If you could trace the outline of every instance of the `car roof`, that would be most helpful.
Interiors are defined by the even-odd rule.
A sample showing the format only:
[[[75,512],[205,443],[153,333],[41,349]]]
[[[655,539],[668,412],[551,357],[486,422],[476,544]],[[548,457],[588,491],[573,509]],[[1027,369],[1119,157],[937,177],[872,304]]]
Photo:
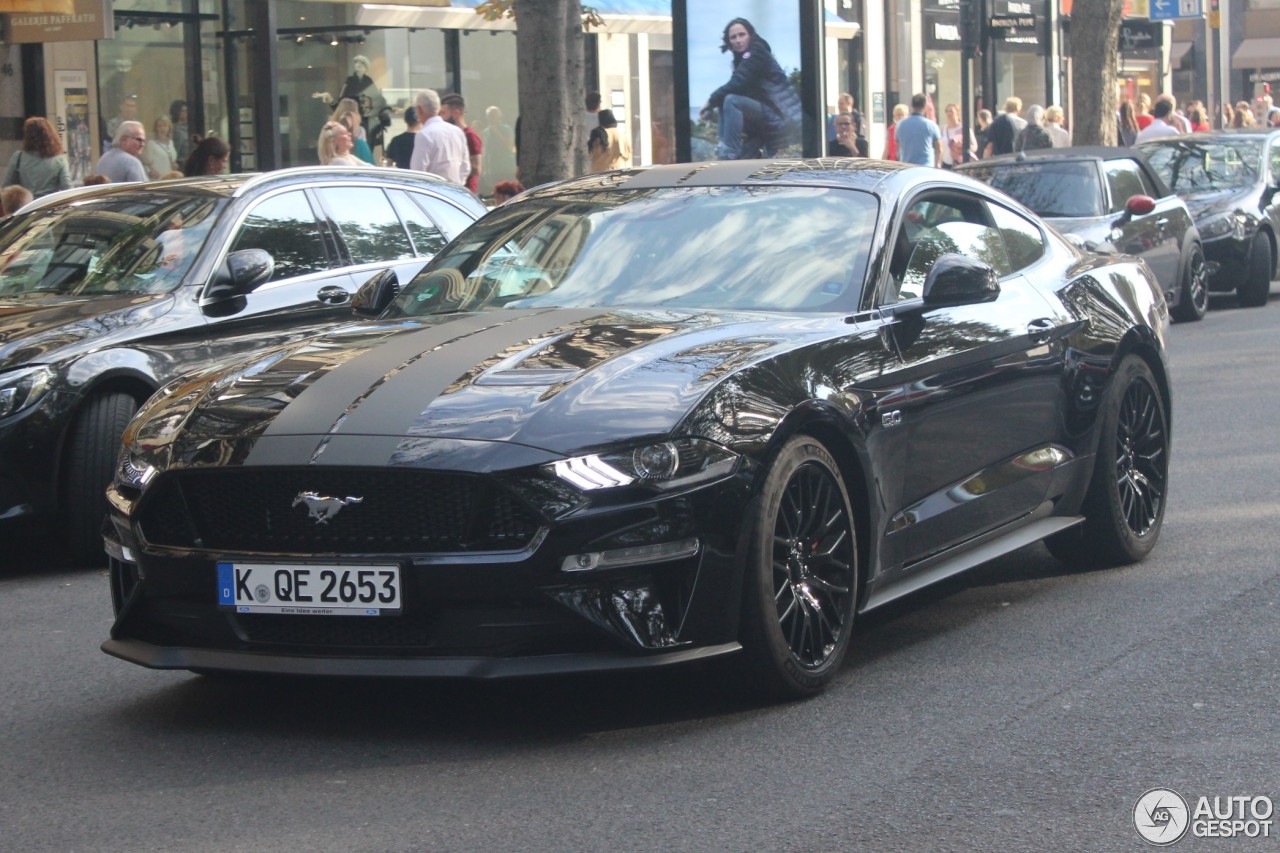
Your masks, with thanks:
[[[1024,162],[1078,160],[1101,160],[1127,158],[1145,161],[1145,154],[1133,148],[1120,146],[1089,145],[1058,148],[1036,149],[1013,154],[1000,155],[960,165],[956,169],[963,169],[975,166]]]
[[[527,192],[524,197],[535,198],[575,191],[725,186],[814,185],[875,191],[889,183],[897,183],[918,167],[896,162],[861,158],[815,158],[811,159],[742,160],[683,163],[636,168],[595,174],[539,186]]]
[[[306,185],[318,181],[352,180],[389,181],[402,184],[409,183],[451,197],[467,196],[474,207],[478,202],[468,191],[437,176],[422,172],[378,167],[349,167],[308,166],[274,170],[270,172],[188,177],[160,181],[117,183],[72,188],[40,197],[22,208],[24,213],[69,201],[108,197],[118,194],[134,192],[141,188],[218,195],[229,198],[243,197],[265,186]]]

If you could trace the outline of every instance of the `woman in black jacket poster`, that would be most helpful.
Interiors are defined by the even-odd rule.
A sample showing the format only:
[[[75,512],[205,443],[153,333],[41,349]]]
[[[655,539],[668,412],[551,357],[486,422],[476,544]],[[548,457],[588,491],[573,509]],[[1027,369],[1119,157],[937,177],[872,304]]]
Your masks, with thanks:
[[[724,29],[720,51],[733,53],[733,73],[729,80],[710,95],[700,114],[704,121],[709,121],[714,110],[718,110],[716,157],[720,159],[742,159],[776,155],[784,148],[798,143],[801,123],[801,103],[797,92],[773,55],[768,43],[745,18],[734,18]]]

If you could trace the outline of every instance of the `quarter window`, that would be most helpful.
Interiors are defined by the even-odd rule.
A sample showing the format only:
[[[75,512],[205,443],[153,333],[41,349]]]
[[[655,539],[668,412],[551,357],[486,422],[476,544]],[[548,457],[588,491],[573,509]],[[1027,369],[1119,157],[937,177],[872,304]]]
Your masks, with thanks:
[[[338,186],[319,188],[315,190],[345,243],[352,263],[357,265],[414,258],[413,247],[397,214],[381,189],[376,187]]]
[[[412,196],[416,202],[425,209],[434,220],[439,223],[447,239],[451,240],[472,224],[472,218],[450,204],[441,200],[429,199],[419,194]]]
[[[411,237],[418,256],[430,257],[439,252],[449,240],[428,215],[403,192],[398,190],[391,190],[389,194]],[[429,207],[432,199],[425,196],[417,196],[423,205]]]
[[[991,214],[997,228],[1002,235],[1012,271],[1017,272],[1039,260],[1043,255],[1045,250],[1043,234],[1035,225],[1016,213],[997,205],[990,205]]]
[[[271,280],[274,281],[326,270],[330,267],[317,219],[303,191],[292,191],[268,198],[253,209],[243,222],[230,251],[254,248],[263,249],[271,255],[275,265]]]

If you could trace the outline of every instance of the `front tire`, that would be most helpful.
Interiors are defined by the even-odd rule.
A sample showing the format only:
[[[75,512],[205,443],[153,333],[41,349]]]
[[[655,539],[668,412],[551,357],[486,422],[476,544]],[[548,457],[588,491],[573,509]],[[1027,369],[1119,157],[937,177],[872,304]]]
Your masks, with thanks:
[[[850,645],[858,587],[856,535],[849,496],[837,464],[820,442],[805,435],[789,440],[772,465],[750,518],[750,543],[746,568],[742,638],[748,674],[754,686],[779,698],[799,698],[819,693],[837,672]]]
[[[1163,403],[1152,372],[1143,360],[1131,354],[1123,359],[1108,389],[1101,415],[1101,430],[1093,475],[1082,507],[1085,522],[1045,540],[1050,551],[1063,562],[1081,567],[1125,565],[1143,560],[1154,547],[1161,531],[1167,496],[1170,435]]]
[[[67,546],[70,555],[77,564],[94,565],[106,563],[101,531],[103,519],[107,510],[105,492],[112,479],[123,432],[138,407],[137,401],[126,393],[105,393],[91,398],[80,411],[70,431],[64,482]]]
[[[1208,309],[1208,295],[1207,270],[1203,252],[1199,244],[1193,244],[1181,279],[1179,304],[1171,313],[1174,320],[1180,322],[1194,322],[1203,319]]]
[[[1246,281],[1237,288],[1238,303],[1243,307],[1260,307],[1265,306],[1269,298],[1272,273],[1273,268],[1270,241],[1265,233],[1258,233],[1250,246],[1249,263]]]

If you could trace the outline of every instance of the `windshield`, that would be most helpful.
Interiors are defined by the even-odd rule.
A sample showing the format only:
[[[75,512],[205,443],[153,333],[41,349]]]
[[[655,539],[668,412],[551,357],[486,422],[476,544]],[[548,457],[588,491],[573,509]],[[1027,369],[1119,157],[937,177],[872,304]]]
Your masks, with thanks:
[[[1141,147],[1151,165],[1173,192],[1183,194],[1212,190],[1220,190],[1249,187],[1259,180],[1263,139],[1194,139],[1147,144]]]
[[[32,295],[82,296],[87,295],[163,293],[178,286],[204,243],[223,200],[202,195],[197,197],[151,189],[56,205],[13,217],[0,228],[0,298],[14,298]]]
[[[1103,202],[1097,168],[1091,160],[1070,162],[1046,162],[983,166],[964,169],[964,174],[985,182],[1009,195],[1039,215],[1052,218],[1078,218],[1103,216]]]
[[[874,233],[878,202],[872,195],[848,190],[806,187],[704,187],[570,193],[557,197],[535,198],[495,209],[460,236],[401,292],[387,313],[392,317],[510,307],[640,307],[657,306],[774,311],[856,311]]]

